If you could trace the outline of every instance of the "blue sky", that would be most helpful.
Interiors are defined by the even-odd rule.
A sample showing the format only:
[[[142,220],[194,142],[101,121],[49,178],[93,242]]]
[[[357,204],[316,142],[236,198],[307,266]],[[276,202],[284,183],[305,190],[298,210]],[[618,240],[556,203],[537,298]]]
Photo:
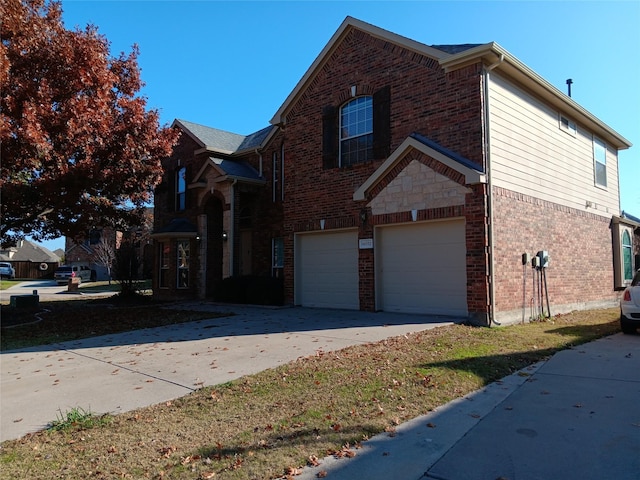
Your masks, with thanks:
[[[232,1],[110,1],[62,0],[66,28],[92,23],[110,40],[112,53],[129,52],[134,43],[140,47],[139,62],[146,85],[141,93],[148,98],[148,108],[159,109],[163,125],[179,118],[242,134],[248,134],[264,128],[347,15],[426,44],[481,43],[495,41],[560,90],[566,92],[566,78],[573,78],[572,98],[634,144],[631,149],[620,152],[621,209],[640,217],[640,1],[445,1]],[[63,245],[62,239],[44,244],[52,250]]]

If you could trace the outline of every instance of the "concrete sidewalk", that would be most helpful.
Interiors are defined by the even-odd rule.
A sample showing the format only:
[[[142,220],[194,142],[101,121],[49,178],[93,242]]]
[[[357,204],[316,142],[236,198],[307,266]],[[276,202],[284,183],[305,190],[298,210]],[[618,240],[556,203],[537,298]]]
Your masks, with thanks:
[[[410,315],[287,308],[282,309],[218,306],[208,303],[195,302],[191,304],[180,304],[184,308],[216,312],[228,312],[231,308],[237,315],[165,327],[143,330],[15,351],[3,352],[0,356],[0,441],[17,438],[43,428],[58,416],[76,407],[96,413],[119,413],[177,398],[204,386],[220,384],[253,373],[287,363],[301,357],[371,342],[452,323],[452,319]]]
[[[635,480],[640,479],[640,336],[619,334],[555,354],[550,360],[535,365],[398,427],[394,437],[382,434],[364,443],[353,458],[324,458],[320,466],[306,469],[297,479],[312,480],[322,471],[332,480],[377,479],[504,480],[602,480],[606,479]]]

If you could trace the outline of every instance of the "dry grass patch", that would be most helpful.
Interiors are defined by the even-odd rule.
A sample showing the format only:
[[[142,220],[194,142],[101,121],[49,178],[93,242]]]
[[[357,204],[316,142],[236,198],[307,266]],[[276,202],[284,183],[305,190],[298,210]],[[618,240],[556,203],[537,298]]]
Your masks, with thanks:
[[[328,455],[347,455],[344,445],[356,446],[375,434],[386,431],[392,434],[395,426],[551,355],[558,350],[618,332],[617,309],[559,315],[552,321],[488,329],[457,325],[435,329],[333,352],[319,352],[286,365],[221,385],[205,388],[177,400],[115,416],[105,426],[56,432],[46,431],[2,444],[0,456],[0,477],[5,478],[52,479],[124,478],[175,479],[263,479],[293,476],[305,464]]]

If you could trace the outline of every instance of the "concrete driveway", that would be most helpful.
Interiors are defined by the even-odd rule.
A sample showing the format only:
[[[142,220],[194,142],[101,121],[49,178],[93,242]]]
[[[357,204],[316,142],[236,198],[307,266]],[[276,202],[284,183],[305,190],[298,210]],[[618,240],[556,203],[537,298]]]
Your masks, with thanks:
[[[119,413],[183,396],[203,386],[219,384],[322,351],[329,351],[453,323],[452,319],[395,314],[318,310],[299,308],[271,309],[266,308],[234,307],[236,315],[172,326],[143,330],[15,351],[3,352],[0,356],[1,381],[0,402],[0,441],[17,438],[43,428],[60,414],[77,406],[95,413]],[[196,302],[185,307],[208,311],[229,311],[229,307],[222,307]]]

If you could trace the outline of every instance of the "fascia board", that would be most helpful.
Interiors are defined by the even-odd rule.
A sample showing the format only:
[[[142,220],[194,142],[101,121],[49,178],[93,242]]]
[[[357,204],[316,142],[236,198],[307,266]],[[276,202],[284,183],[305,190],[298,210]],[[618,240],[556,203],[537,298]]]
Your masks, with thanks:
[[[424,144],[413,138],[410,137],[405,140],[379,168],[353,193],[353,201],[360,201],[365,200],[367,191],[380,181],[396,164],[400,160],[406,155],[411,148],[415,149],[433,158],[465,176],[465,183],[468,185],[482,183],[486,183],[486,175],[479,171],[467,167],[459,163],[438,151]]]
[[[632,147],[632,143],[542,77],[498,44],[491,42],[448,57],[439,62],[447,72],[481,60],[487,66],[496,65],[495,70],[499,71],[516,81],[520,85],[544,100],[564,114],[568,115],[573,120],[583,125],[598,135],[603,137],[606,142],[621,150]]]
[[[358,29],[376,38],[382,39],[401,46],[407,49],[432,58],[439,61],[448,55],[434,48],[367,23],[349,16],[347,16],[343,22],[294,88],[269,123],[274,125],[278,125],[286,123],[284,118],[288,109],[305,89],[316,74],[328,60],[346,34],[352,29]]]
[[[220,149],[212,146],[205,145],[201,148],[196,150],[194,150],[194,155],[199,155],[203,153],[209,153],[227,155],[231,155],[235,153],[234,151]]]

